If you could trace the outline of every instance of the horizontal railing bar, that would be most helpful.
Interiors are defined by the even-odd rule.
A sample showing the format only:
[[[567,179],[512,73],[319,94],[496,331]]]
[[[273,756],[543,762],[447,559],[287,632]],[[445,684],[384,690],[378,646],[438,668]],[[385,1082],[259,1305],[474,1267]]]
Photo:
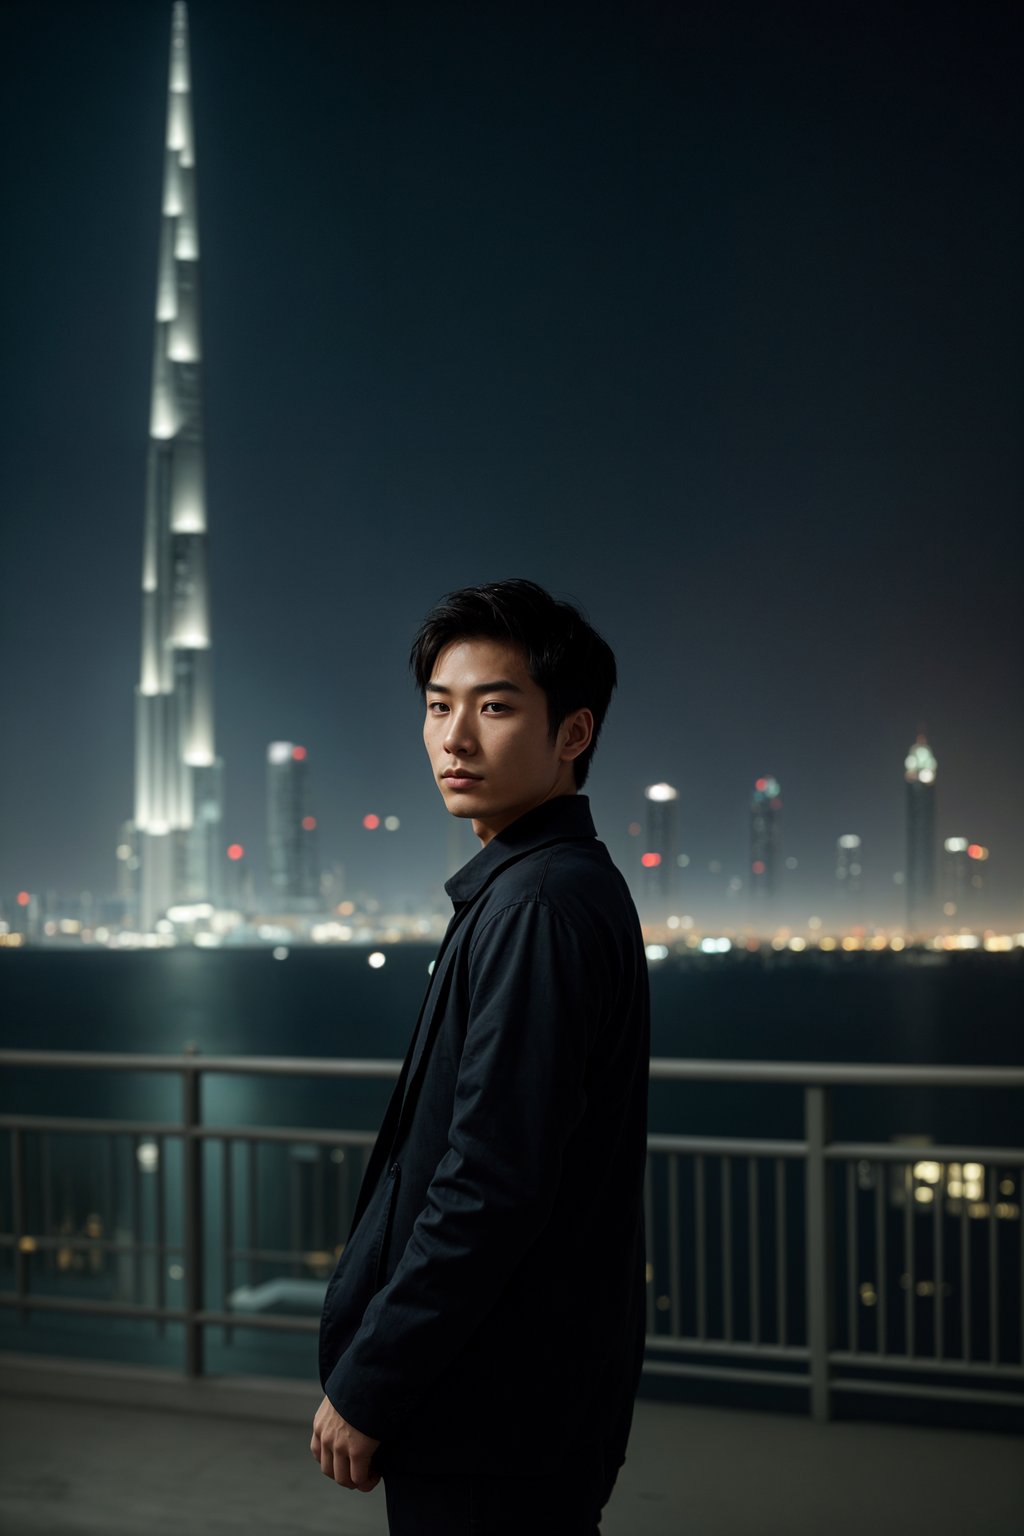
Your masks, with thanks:
[[[95,1118],[24,1115],[0,1115],[0,1131],[19,1130],[57,1134],[93,1134],[183,1137],[200,1140],[249,1141],[330,1146],[372,1147],[378,1133],[353,1129],[326,1130],[321,1128],[249,1126],[185,1126],[171,1122],[108,1120]],[[1024,1148],[967,1145],[910,1147],[894,1143],[844,1142],[825,1145],[824,1156],[833,1161],[862,1159],[908,1164],[924,1159],[940,1162],[978,1161],[997,1166],[1024,1166]],[[648,1150],[657,1153],[709,1153],[713,1155],[745,1155],[799,1159],[807,1156],[807,1142],[760,1139],[683,1136],[653,1133],[648,1138]]]
[[[16,1308],[26,1311],[68,1312],[78,1315],[90,1315],[142,1320],[186,1323],[191,1322],[210,1326],[245,1327],[284,1332],[313,1332],[319,1329],[319,1316],[298,1317],[287,1315],[266,1315],[235,1312],[205,1311],[193,1314],[181,1309],[155,1307],[88,1299],[35,1294],[30,1292],[20,1296],[15,1293],[3,1292],[0,1296],[0,1306]]]
[[[304,1317],[284,1314],[266,1315],[257,1313],[204,1311],[197,1314],[195,1320],[202,1325],[229,1327],[233,1329],[249,1327],[264,1330],[290,1332],[317,1332],[320,1325],[320,1315]]]
[[[855,1379],[833,1378],[830,1383],[830,1390],[837,1392],[913,1397],[925,1400],[933,1399],[967,1403],[990,1404],[1019,1407],[1024,1406],[1024,1394],[1012,1392],[989,1391],[979,1388],[963,1388],[924,1386],[918,1383],[904,1383]]]
[[[769,1157],[781,1157],[800,1158],[807,1155],[807,1142],[795,1140],[778,1141],[765,1139],[727,1138],[700,1136],[679,1136],[652,1132],[648,1137],[648,1150],[653,1152],[674,1153],[707,1153],[725,1155],[761,1155]]]
[[[289,1142],[331,1146],[371,1147],[378,1137],[376,1132],[345,1129],[336,1131],[296,1127],[264,1127],[246,1126],[220,1127],[203,1125],[189,1129],[190,1136],[199,1140]]]
[[[398,1077],[402,1062],[396,1059],[279,1057],[176,1055],[148,1053],[0,1050],[0,1067],[203,1073],[296,1076],[319,1076],[390,1079]]]
[[[961,1087],[1024,1087],[1024,1068],[1005,1066],[948,1066],[796,1062],[742,1062],[718,1060],[654,1058],[649,1066],[652,1079],[663,1081],[755,1081],[818,1085],[915,1085]],[[1,1050],[0,1066],[45,1069],[81,1068],[98,1070],[372,1078],[395,1079],[402,1068],[399,1059],[174,1055],[146,1053]]]
[[[6,1115],[0,1115],[0,1131],[17,1129],[36,1132],[76,1134],[147,1135],[171,1137],[181,1137],[184,1131],[182,1124],[170,1122],[106,1120],[93,1117],[58,1117],[27,1115]]]
[[[19,1308],[24,1311],[62,1311],[81,1314],[187,1323],[191,1319],[187,1310],[79,1298],[54,1296],[49,1294],[0,1292],[0,1306]]]
[[[810,1383],[809,1375],[803,1372],[795,1373],[749,1370],[738,1367],[734,1369],[705,1366],[692,1366],[672,1361],[645,1360],[642,1366],[642,1373],[675,1377],[683,1377],[701,1380],[715,1380],[756,1383],[807,1388]]]
[[[749,1062],[664,1058],[651,1060],[651,1078],[663,1081],[756,1081],[812,1085],[915,1085],[972,1088],[985,1087],[1024,1087],[1024,1068],[992,1066],[943,1066],[854,1063],[776,1062]]]
[[[827,1159],[838,1160],[864,1159],[909,1164],[924,1160],[932,1162],[960,1162],[971,1160],[999,1166],[1024,1166],[1024,1148],[982,1146],[944,1146],[929,1144],[925,1146],[913,1147],[891,1143],[843,1143],[827,1144],[823,1153]]]
[[[756,1344],[752,1342],[705,1340],[695,1337],[668,1335],[646,1334],[645,1344],[647,1348],[689,1353],[737,1355],[750,1355],[760,1358],[805,1360],[809,1358],[808,1347],[792,1345]]]
[[[330,1251],[280,1249],[252,1248],[243,1246],[230,1249],[230,1256],[239,1261],[253,1259],[280,1263],[309,1262],[315,1257],[329,1262],[333,1266],[341,1254]]]
[[[23,1243],[26,1237],[30,1238],[33,1247],[21,1250],[29,1255],[34,1251],[58,1251],[65,1248],[89,1252],[154,1254],[163,1253],[170,1255],[180,1254],[183,1250],[181,1244],[146,1242],[120,1242],[116,1240],[65,1235],[26,1233],[20,1237],[10,1233],[0,1233],[0,1248],[11,1248]]]
[[[835,1351],[828,1354],[829,1363],[867,1369],[900,1370],[916,1372],[989,1377],[1001,1379],[1024,1380],[1024,1366],[972,1360],[968,1361],[956,1356],[928,1357],[887,1354],[881,1357],[869,1351],[861,1351],[855,1354],[848,1351]]]
[[[346,1129],[334,1131],[317,1128],[250,1126],[217,1127],[204,1125],[187,1127],[179,1123],[109,1120],[94,1118],[0,1115],[0,1131],[17,1129],[48,1134],[95,1134],[182,1137],[199,1140],[247,1140],[333,1146],[373,1146],[377,1132]]]

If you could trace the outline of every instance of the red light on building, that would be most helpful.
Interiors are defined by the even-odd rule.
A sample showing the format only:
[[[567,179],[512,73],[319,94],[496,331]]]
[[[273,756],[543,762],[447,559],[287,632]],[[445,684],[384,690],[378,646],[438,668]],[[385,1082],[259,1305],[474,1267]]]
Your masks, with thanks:
[[[765,873],[765,864],[762,860],[757,860],[752,863],[752,872],[756,875],[761,875]]]
[[[302,818],[302,828],[307,831],[311,831],[315,829],[317,824],[315,817],[308,815]]]
[[[244,849],[243,845],[237,843],[233,843],[227,847],[227,856],[229,860],[236,861],[240,860],[244,855]]]
[[[640,822],[633,822],[628,825],[628,832],[630,836],[639,836],[642,830]]]
[[[975,860],[982,859],[985,855],[985,850],[982,845],[970,844],[967,849],[968,857]]]
[[[305,747],[297,745],[292,748],[292,758],[297,761],[305,760],[307,756],[307,751]]]
[[[756,791],[763,792],[767,789],[767,779],[762,777],[757,780],[755,784]]]
[[[641,862],[644,867],[649,869],[658,867],[662,861],[662,856],[656,852],[645,852],[641,857]]]
[[[26,891],[20,891],[17,895],[17,904],[23,907],[29,905],[31,898],[30,894]]]
[[[380,825],[380,817],[372,813],[365,816],[362,820],[362,826],[368,830],[376,830]]]

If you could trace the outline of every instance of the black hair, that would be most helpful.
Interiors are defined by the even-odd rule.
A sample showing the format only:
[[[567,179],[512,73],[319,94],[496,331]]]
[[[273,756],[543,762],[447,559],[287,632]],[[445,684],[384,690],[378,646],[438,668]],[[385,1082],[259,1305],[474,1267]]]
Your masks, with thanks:
[[[428,613],[414,639],[409,664],[420,692],[424,694],[439,653],[453,642],[484,637],[518,646],[523,652],[530,676],[546,695],[551,739],[567,716],[581,708],[591,709],[594,721],[593,736],[586,750],[572,761],[577,789],[584,785],[617,676],[615,657],[610,647],[575,606],[555,598],[533,581],[517,578],[452,591]]]

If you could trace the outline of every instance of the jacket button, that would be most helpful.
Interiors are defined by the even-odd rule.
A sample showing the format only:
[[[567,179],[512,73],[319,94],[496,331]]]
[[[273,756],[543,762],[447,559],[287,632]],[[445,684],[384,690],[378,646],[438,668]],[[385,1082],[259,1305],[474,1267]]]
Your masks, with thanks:
[[[396,1162],[391,1165],[389,1172],[389,1176],[394,1176],[398,1173],[399,1169],[399,1164]]]

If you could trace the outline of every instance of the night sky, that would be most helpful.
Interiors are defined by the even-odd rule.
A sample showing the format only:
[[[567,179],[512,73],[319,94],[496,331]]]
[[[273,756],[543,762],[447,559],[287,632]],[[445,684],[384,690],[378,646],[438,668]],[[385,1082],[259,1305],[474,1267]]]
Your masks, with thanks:
[[[758,4],[216,3],[194,0],[190,14],[198,173],[217,730],[227,775],[226,841],[241,840],[262,869],[264,747],[280,736],[308,746],[324,863],[343,862],[351,885],[422,897],[443,878],[446,820],[419,741],[420,707],[405,669],[410,636],[430,603],[455,585],[523,574],[582,604],[618,653],[621,678],[589,786],[599,830],[622,862],[638,860],[644,784],[666,778],[681,788],[682,846],[695,861],[697,913],[723,911],[726,879],[747,874],[748,803],[756,775],[780,779],[794,916],[820,910],[840,832],[862,834],[869,917],[902,911],[892,871],[904,869],[902,758],[922,723],[938,758],[938,829],[989,845],[987,873],[1000,915],[1020,926],[1024,904],[1022,619],[1021,7],[1012,3]],[[4,306],[0,471],[2,478],[3,751],[0,755],[0,892],[113,888],[119,823],[131,813],[142,523],[170,3],[3,4]],[[363,832],[365,811],[401,816],[399,834]]]

